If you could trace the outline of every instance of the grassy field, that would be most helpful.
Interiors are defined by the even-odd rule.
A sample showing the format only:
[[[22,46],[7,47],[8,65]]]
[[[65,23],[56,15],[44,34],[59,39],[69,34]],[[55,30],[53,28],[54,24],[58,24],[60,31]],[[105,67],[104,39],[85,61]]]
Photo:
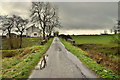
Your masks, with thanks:
[[[42,39],[38,38],[40,37],[33,38],[29,38],[23,37],[22,46],[22,48],[34,46],[32,45],[37,45],[35,46],[39,45]],[[10,47],[9,39],[7,38],[3,38],[2,41],[2,49],[5,50],[11,50]],[[12,38],[12,42],[14,49],[18,49],[20,44],[18,43],[20,43],[20,39],[18,38]]]
[[[78,47],[76,46],[74,46],[70,43],[61,38],[60,39],[67,49],[75,55],[85,64],[86,64],[87,68],[88,67],[94,72],[101,78],[107,78],[107,80],[118,80],[116,79],[120,78],[120,76],[116,75],[119,74],[114,72],[113,71],[106,67],[101,64],[99,64],[95,61],[97,60],[91,59],[88,55],[87,57],[87,53],[88,52],[84,51]]]
[[[114,46],[118,46],[118,43],[112,40],[115,38],[118,39],[118,35],[77,35],[79,36],[75,35],[77,36],[71,36],[73,39],[74,40],[76,41],[76,44],[102,44]]]
[[[78,47],[82,48],[84,50],[93,50],[101,53],[112,58],[115,58],[111,60],[117,59],[116,60],[118,59],[116,58],[118,53],[118,44],[117,39],[118,41],[118,35],[94,35],[92,36],[71,36],[74,41],[75,39],[75,43],[76,43]]]
[[[39,38],[27,38],[24,40],[28,39],[25,44],[27,45],[24,46],[26,46],[25,48],[10,50],[3,50],[4,54],[3,52],[2,67],[2,77],[5,78],[28,78],[28,76],[29,76],[31,72],[37,64],[39,60],[48,49],[53,39],[52,38],[44,45],[40,45],[40,41]],[[27,43],[31,42],[32,43],[28,44]]]

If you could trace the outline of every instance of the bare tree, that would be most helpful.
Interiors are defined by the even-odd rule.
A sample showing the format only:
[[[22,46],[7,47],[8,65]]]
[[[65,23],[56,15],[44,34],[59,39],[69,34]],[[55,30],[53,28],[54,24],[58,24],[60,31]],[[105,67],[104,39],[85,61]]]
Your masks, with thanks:
[[[118,34],[120,34],[120,20],[119,19],[117,24],[118,24],[117,28],[118,30]]]
[[[13,17],[3,16],[2,16],[1,20],[2,26],[2,30],[5,30],[3,31],[7,30],[8,32],[9,37],[11,37],[10,32],[11,34],[11,31],[14,26],[14,21]]]
[[[112,30],[113,30],[114,34],[117,34],[118,30],[117,32],[117,26],[114,26]]]
[[[11,33],[12,29],[14,26],[14,19],[11,15],[11,17],[6,16],[2,16],[0,17],[1,23],[2,28],[0,28],[4,31],[3,32],[7,30],[10,41],[9,39],[10,43],[9,41],[11,49],[13,48],[13,45],[11,41]]]
[[[56,13],[58,12],[56,12],[54,17],[49,21],[51,22],[47,24],[46,31],[48,34],[50,38],[52,32],[54,29],[55,28],[60,28],[61,26],[61,24],[60,24],[58,15]]]
[[[45,34],[46,28],[48,23],[52,21],[49,21],[54,17],[55,13],[55,10],[53,6],[48,2],[32,2],[32,9],[30,10],[31,12],[31,16],[30,14],[31,20],[33,23],[37,23],[39,26],[39,28],[40,26],[43,32],[43,39],[45,39]]]
[[[20,48],[22,48],[22,37],[24,32],[26,28],[26,26],[28,23],[28,19],[23,19],[19,16],[13,15],[15,21],[15,25],[17,29],[16,31],[20,33]]]
[[[114,32],[114,34],[119,34],[120,32],[120,21],[118,20],[117,19],[117,23],[113,28],[112,30],[111,28],[111,32]]]
[[[3,35],[6,30],[7,29],[2,26],[3,16],[0,16],[0,30],[2,30],[2,37]]]

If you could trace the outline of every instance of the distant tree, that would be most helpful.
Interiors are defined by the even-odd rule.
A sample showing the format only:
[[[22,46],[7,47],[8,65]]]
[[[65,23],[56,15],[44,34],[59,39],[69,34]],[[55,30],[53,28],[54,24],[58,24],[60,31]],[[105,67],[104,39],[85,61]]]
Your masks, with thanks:
[[[43,32],[43,39],[45,39],[45,34],[46,28],[48,23],[50,23],[52,19],[55,15],[55,8],[48,2],[32,2],[32,9],[30,10],[31,12],[31,16],[30,14],[31,20],[31,22],[36,23],[37,23],[42,30]]]
[[[104,29],[104,34],[108,34],[106,29],[105,31]]]
[[[26,28],[26,26],[28,23],[29,22],[28,19],[24,19],[19,16],[13,15],[15,22],[15,27],[17,28],[16,32],[20,33],[20,47],[18,48],[22,48],[22,37],[24,32]]]
[[[119,34],[120,32],[120,21],[118,20],[117,19],[117,23],[111,30],[111,32],[114,32],[114,34]]]
[[[118,24],[117,28],[118,30],[118,34],[120,34],[120,20],[119,19],[117,24]]]
[[[117,34],[117,27],[115,25],[112,30],[111,28],[111,32],[114,32],[114,34]]]

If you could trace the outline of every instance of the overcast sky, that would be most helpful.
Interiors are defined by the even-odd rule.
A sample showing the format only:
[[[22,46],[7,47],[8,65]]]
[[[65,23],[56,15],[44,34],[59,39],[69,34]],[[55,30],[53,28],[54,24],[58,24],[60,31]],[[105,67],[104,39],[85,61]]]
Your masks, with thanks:
[[[56,2],[52,4],[55,4],[59,9],[59,14],[61,23],[63,27],[59,30],[61,33],[70,34],[91,34],[100,33],[104,31],[104,30],[108,30],[112,28],[115,24],[118,17],[118,3],[116,2]],[[5,3],[0,3],[0,9],[1,15],[12,15],[14,14],[22,16],[25,18],[29,18],[29,10],[31,7],[31,3],[29,2],[3,2]]]

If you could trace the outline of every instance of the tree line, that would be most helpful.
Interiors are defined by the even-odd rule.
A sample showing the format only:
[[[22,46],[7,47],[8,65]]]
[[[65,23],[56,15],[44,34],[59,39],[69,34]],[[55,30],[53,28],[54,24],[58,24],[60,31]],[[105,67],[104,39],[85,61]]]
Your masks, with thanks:
[[[19,48],[23,47],[22,46],[22,38],[23,34],[25,31],[27,27],[28,22],[29,23],[34,24],[42,30],[43,35],[43,39],[46,39],[46,36],[44,35],[49,34],[49,38],[51,35],[51,34],[56,27],[59,28],[61,27],[58,14],[58,8],[56,7],[52,4],[48,2],[32,2],[31,8],[30,11],[30,19],[25,19],[18,15],[15,15],[15,14],[11,16],[9,15],[1,15],[0,18],[0,26],[1,24],[0,30],[4,31],[3,32],[2,35],[5,31],[8,35],[10,40],[9,41],[11,48],[12,50],[13,46],[13,45],[11,41],[12,39],[11,32],[14,32],[12,31],[19,33],[20,40],[20,44]]]

